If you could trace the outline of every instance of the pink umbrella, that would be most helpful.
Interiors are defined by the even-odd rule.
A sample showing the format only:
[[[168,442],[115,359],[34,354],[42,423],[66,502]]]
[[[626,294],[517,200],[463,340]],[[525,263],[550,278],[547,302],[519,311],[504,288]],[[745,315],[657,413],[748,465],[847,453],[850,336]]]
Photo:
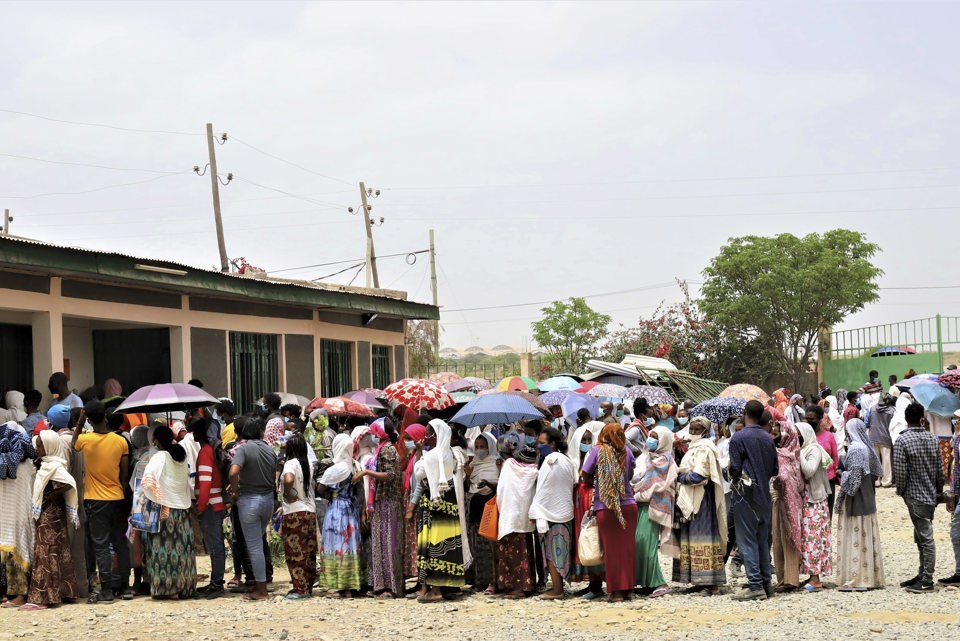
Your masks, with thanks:
[[[364,404],[348,399],[341,397],[335,397],[327,398],[317,397],[306,406],[305,411],[306,415],[317,409],[324,409],[328,415],[351,415],[365,417],[370,417],[374,416],[374,412]]]

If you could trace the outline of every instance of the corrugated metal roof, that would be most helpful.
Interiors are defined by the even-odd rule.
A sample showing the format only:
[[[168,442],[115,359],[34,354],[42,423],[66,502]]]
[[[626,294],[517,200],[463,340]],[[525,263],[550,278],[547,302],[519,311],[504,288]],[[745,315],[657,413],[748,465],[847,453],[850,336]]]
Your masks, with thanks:
[[[388,298],[396,300],[407,300],[407,293],[403,291],[385,289],[361,287],[301,280],[271,277],[265,273],[262,277],[245,275],[233,272],[222,272],[203,268],[174,261],[134,256],[130,254],[52,243],[24,237],[0,234],[0,239],[14,241],[27,244],[74,251],[103,256],[112,256],[129,259],[144,264],[176,269],[182,269],[198,271],[220,276],[228,276],[245,280],[254,280],[265,283],[312,288],[327,291],[335,291]]]

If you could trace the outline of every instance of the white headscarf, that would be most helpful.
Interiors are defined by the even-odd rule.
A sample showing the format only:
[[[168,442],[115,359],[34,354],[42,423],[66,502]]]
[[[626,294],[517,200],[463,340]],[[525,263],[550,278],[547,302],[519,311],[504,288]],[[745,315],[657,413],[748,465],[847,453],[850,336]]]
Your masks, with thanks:
[[[332,453],[333,465],[324,472],[320,482],[324,485],[332,487],[337,485],[350,478],[356,469],[353,457],[353,450],[354,444],[350,435],[346,434],[340,434],[335,437],[332,446]]]
[[[474,450],[474,443],[477,438],[482,438],[487,442],[489,452],[485,460],[476,458],[475,453],[471,464],[470,485],[469,494],[490,495],[492,490],[488,487],[478,488],[478,484],[483,480],[496,485],[499,475],[499,469],[497,465],[497,442],[495,437],[487,432],[482,432],[471,441],[468,441],[469,449]]]
[[[39,519],[42,507],[43,494],[47,484],[53,481],[67,485],[71,488],[64,495],[68,518],[75,527],[79,527],[78,508],[78,495],[75,481],[68,470],[68,453],[65,445],[58,433],[52,430],[43,430],[33,440],[35,448],[41,442],[44,450],[44,455],[41,459],[41,465],[34,479],[32,503],[32,513],[35,520]]]
[[[846,433],[843,418],[839,410],[838,402],[836,397],[831,395],[826,397],[827,409],[828,416],[834,428],[835,437],[839,448],[845,447],[846,443]]]
[[[806,422],[802,422],[795,425],[801,436],[802,440],[802,444],[800,452],[801,459],[805,459],[810,452],[815,449],[820,451],[821,463],[824,467],[828,467],[832,460],[831,456],[818,442],[814,428]]]
[[[10,389],[4,396],[4,405],[7,409],[9,419],[18,423],[22,423],[27,418],[24,405],[24,393]]]
[[[440,419],[434,419],[428,423],[436,435],[436,445],[430,450],[425,452],[421,460],[417,463],[418,467],[422,466],[422,472],[429,483],[430,498],[435,499],[440,498],[449,487],[449,483],[455,473],[455,462],[452,450],[450,446],[452,432],[448,424]],[[447,489],[441,489],[442,485]]]
[[[604,426],[604,423],[597,421],[590,421],[579,427],[573,432],[568,445],[567,455],[574,464],[575,468],[579,471],[581,466],[580,447],[583,436],[588,430],[591,434],[593,439],[592,442],[596,446],[598,437]]]

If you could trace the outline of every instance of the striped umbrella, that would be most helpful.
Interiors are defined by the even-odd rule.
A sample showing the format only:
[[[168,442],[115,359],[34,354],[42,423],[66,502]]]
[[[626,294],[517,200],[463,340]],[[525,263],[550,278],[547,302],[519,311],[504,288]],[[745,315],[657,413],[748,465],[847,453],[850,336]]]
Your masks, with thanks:
[[[437,410],[445,409],[455,404],[453,397],[439,383],[420,379],[413,379],[407,378],[392,384],[385,389],[384,393],[388,399],[416,411],[424,409]]]
[[[537,389],[537,383],[529,377],[519,376],[515,376],[502,379],[495,388],[501,391],[528,391],[533,389]]]

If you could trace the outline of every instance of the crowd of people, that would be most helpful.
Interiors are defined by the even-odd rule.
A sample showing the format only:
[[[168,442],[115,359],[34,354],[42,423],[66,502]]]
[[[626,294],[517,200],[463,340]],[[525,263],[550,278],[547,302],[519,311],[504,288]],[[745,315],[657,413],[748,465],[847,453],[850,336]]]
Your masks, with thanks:
[[[693,401],[667,405],[606,400],[595,417],[587,409],[568,419],[557,416],[514,424],[468,428],[404,406],[385,407],[377,417],[333,416],[282,403],[279,394],[267,393],[254,411],[241,414],[230,399],[175,416],[117,413],[123,389],[114,379],[81,400],[60,371],[50,376],[48,404],[38,390],[6,393],[0,416],[0,544],[5,606],[30,611],[78,601],[105,603],[146,594],[155,599],[217,598],[232,590],[249,600],[269,599],[273,570],[268,533],[280,537],[292,587],[286,599],[306,599],[318,591],[337,597],[415,598],[430,604],[467,588],[508,598],[659,598],[679,589],[707,594],[729,594],[728,575],[745,572],[746,587],[732,594],[736,600],[767,599],[781,592],[822,590],[829,576],[841,592],[883,589],[886,583],[876,493],[894,487],[913,523],[919,559],[917,575],[900,585],[916,594],[934,591],[934,510],[943,502],[949,511],[956,573],[939,582],[960,585],[960,443],[956,420],[932,415],[894,383],[885,392],[873,371],[862,389],[834,394],[822,383],[820,394],[808,398],[779,389],[767,404],[751,399],[741,415],[717,424],[691,413]],[[210,555],[209,583],[198,587],[197,550]],[[669,582],[661,570],[661,557],[672,560]],[[226,578],[228,548],[234,574]]]

